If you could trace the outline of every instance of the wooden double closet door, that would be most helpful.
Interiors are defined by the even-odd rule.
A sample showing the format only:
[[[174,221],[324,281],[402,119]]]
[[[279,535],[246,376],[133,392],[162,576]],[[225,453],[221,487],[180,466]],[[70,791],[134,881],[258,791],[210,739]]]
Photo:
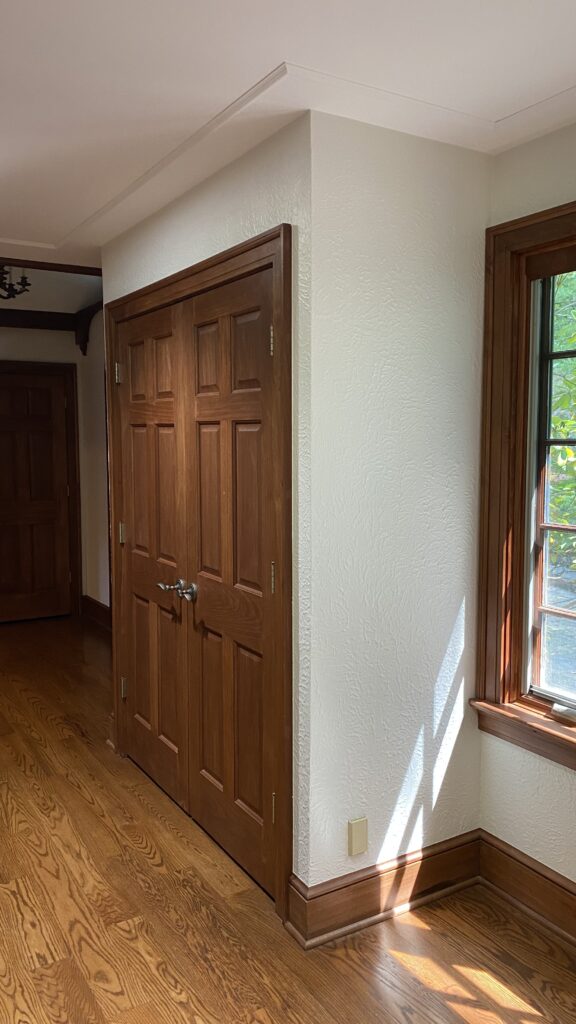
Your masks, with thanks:
[[[288,858],[290,775],[289,652],[290,645],[289,478],[289,351],[279,352],[274,332],[289,349],[288,317],[282,306],[283,268],[269,258],[246,275],[223,281],[188,298],[110,322],[116,384],[112,384],[114,505],[118,531],[115,560],[115,661],[118,691],[119,746],[173,798],[282,905]],[[282,231],[263,248],[282,254]],[[127,306],[112,307],[112,318]]]

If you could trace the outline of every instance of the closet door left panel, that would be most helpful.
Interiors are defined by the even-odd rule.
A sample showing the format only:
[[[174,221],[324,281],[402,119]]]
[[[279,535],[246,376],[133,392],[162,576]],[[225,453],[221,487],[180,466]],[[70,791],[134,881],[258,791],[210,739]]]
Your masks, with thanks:
[[[114,460],[119,468],[120,503],[116,505],[119,582],[119,614],[116,618],[116,662],[125,752],[185,809],[188,805],[188,705],[186,667],[187,619],[183,601],[176,590],[159,587],[174,587],[186,571],[185,451],[182,307],[177,305],[139,316],[118,325],[115,356],[118,366],[119,383],[114,385],[115,421],[120,427],[114,439]]]

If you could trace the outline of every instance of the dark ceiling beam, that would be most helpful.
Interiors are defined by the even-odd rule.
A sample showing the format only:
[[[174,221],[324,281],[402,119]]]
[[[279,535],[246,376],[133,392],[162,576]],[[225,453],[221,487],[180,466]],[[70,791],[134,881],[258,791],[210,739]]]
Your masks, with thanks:
[[[0,309],[0,328],[27,329],[70,332],[75,335],[75,342],[85,356],[88,346],[90,326],[93,318],[102,307],[101,300],[75,313],[18,309]]]
[[[4,265],[19,268],[31,269],[101,277],[102,273],[101,268],[78,265],[54,263],[19,259],[12,257],[0,257],[0,266]]]
[[[67,331],[76,332],[76,314],[74,313],[19,309],[0,309],[0,327],[9,328],[18,328],[55,331]]]

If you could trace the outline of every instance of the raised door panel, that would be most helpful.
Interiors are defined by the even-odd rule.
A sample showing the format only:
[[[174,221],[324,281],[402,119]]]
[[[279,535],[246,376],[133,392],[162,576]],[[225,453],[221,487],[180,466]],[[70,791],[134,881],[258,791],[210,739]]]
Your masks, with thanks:
[[[224,741],[223,645],[222,636],[206,629],[202,634],[200,697],[201,706],[199,719],[200,729],[199,741],[200,749],[200,769],[209,781],[222,791],[224,778],[224,763],[223,759]]]
[[[174,423],[162,423],[155,426],[155,439],[156,515],[156,553],[158,560],[172,567],[177,567],[178,563],[179,534],[181,527],[177,521],[178,511],[178,469],[176,429]]]
[[[221,490],[221,432],[219,423],[198,423],[198,434],[199,487],[198,491],[199,507],[200,570],[220,580],[222,575],[222,544],[221,529],[222,525]]]
[[[270,355],[270,339],[269,334],[270,326],[262,308],[257,309],[231,316],[231,356],[232,392],[245,390],[254,391],[261,390],[265,378]]]
[[[54,450],[52,432],[30,430],[28,434],[28,466],[29,496],[32,501],[54,500],[54,466],[53,462]]]
[[[20,591],[22,579],[21,548],[18,524],[6,523],[0,527],[0,593],[7,597]]]
[[[139,724],[150,730],[152,722],[152,714],[150,670],[150,621],[151,617],[150,602],[137,594],[132,594],[132,601],[131,635],[132,653],[131,697],[133,714]]]
[[[127,357],[129,380],[130,396],[131,402],[142,402],[146,400],[148,387],[146,367],[146,343],[143,339],[129,343]]]
[[[261,595],[263,587],[262,580],[262,431],[261,423],[234,423],[233,472],[234,510],[233,533],[234,557],[234,583]]]
[[[14,431],[2,430],[2,420],[0,416],[0,465],[2,468],[0,474],[0,501],[9,499],[13,501],[17,498],[17,472],[16,449],[16,436]]]
[[[196,394],[218,394],[220,390],[221,370],[221,351],[219,337],[219,325],[217,321],[211,323],[198,325],[195,330],[196,376]]]
[[[129,475],[126,481],[126,488],[128,492],[127,517],[132,528],[130,532],[132,551],[149,556],[151,547],[150,538],[150,478],[148,462],[148,432],[146,423],[131,422],[129,432]]]
[[[235,644],[234,675],[234,705],[235,711],[234,734],[234,793],[236,802],[262,825],[263,819],[263,686],[262,655]]]
[[[57,547],[54,524],[50,522],[37,522],[32,525],[31,530],[33,584],[35,592],[48,591],[54,588],[57,582],[56,576],[57,570]]]

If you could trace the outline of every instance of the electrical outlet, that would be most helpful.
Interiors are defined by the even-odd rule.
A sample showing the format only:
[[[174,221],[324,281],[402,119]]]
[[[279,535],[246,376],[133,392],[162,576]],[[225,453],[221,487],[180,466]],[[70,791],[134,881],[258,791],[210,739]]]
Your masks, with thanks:
[[[348,852],[349,856],[355,856],[367,851],[368,845],[368,821],[366,817],[348,820]]]

